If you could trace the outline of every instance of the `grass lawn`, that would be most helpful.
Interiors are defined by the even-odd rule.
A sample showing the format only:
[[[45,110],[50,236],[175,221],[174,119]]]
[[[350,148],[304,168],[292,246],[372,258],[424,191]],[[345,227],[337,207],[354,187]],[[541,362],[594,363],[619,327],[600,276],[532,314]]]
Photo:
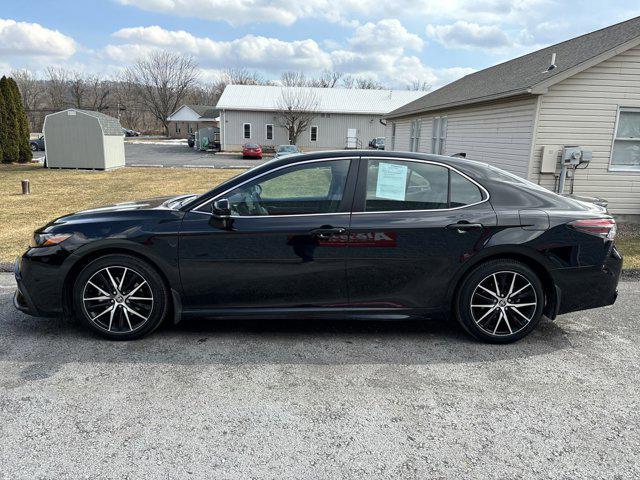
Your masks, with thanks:
[[[11,262],[27,248],[33,231],[56,217],[79,210],[114,203],[157,196],[185,193],[198,193],[206,191],[239,172],[235,170],[201,169],[125,168],[109,172],[70,170],[47,170],[36,164],[24,165],[0,165],[0,191],[2,195],[2,205],[0,212],[0,262]],[[640,268],[640,231],[622,228],[616,242],[625,259],[624,268]],[[29,179],[31,184],[31,196],[21,196],[21,179]],[[322,178],[318,178],[318,185],[323,185]],[[279,190],[278,185],[273,185],[274,190]]]
[[[157,196],[187,193],[198,193],[206,191],[230,177],[239,174],[238,170],[207,169],[123,168],[108,172],[73,170],[47,170],[36,164],[22,165],[0,165],[0,190],[2,197],[2,204],[0,208],[0,263],[11,262],[27,248],[34,230],[55,218],[75,211],[120,202]],[[31,194],[27,196],[21,195],[21,183],[24,178],[30,180]]]

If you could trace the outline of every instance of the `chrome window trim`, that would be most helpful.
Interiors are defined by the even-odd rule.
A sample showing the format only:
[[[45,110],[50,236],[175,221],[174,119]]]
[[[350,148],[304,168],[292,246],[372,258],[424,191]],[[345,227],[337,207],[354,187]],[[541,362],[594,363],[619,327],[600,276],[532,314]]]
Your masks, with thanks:
[[[401,157],[385,157],[369,156],[363,157],[356,156],[352,157],[333,157],[309,160],[284,165],[268,171],[244,181],[239,184],[224,191],[190,210],[191,212],[213,216],[212,212],[206,212],[199,209],[220,198],[227,193],[243,185],[261,177],[283,169],[299,165],[339,160],[353,160],[359,158],[363,160],[388,160],[407,161],[437,165],[454,171],[473,183],[481,190],[486,197],[482,201],[458,207],[438,209],[400,210],[378,211],[345,212],[305,214],[273,215],[249,216],[231,216],[228,218],[270,218],[293,217],[319,216],[336,215],[359,215],[397,213],[442,212],[454,211],[478,205],[489,201],[490,195],[486,188],[469,176],[452,166],[444,163],[435,161]],[[366,191],[365,193],[365,203],[366,201]]]
[[[399,210],[374,211],[351,212],[355,215],[370,214],[401,213],[432,212],[443,212],[459,210],[481,204],[489,201],[490,195],[487,189],[482,185],[468,175],[462,172],[453,166],[440,162],[429,160],[416,159],[412,158],[396,157],[364,156],[360,158],[365,161],[370,160],[389,160],[406,161],[431,164],[441,166],[457,173],[471,182],[478,187],[486,198],[478,202],[458,207],[438,209]],[[366,207],[366,191],[365,193],[365,209]]]
[[[275,168],[246,180],[226,190],[190,210],[190,212],[199,213],[209,215],[214,215],[210,212],[201,211],[200,208],[220,198],[229,192],[246,184],[262,177],[286,168],[302,165],[322,162],[326,162],[340,160],[347,160],[351,161],[360,158],[359,156],[352,156],[348,157],[333,157],[309,160],[288,164]],[[350,216],[351,212],[337,212],[333,213],[298,214],[280,215],[245,216],[231,216],[228,218],[267,218],[290,217],[333,215],[346,214]]]

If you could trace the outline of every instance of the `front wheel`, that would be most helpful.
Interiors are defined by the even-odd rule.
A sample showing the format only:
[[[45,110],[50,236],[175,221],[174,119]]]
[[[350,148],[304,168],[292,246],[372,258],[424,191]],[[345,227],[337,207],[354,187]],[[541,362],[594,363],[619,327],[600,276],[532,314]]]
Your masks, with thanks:
[[[534,271],[523,263],[512,260],[494,260],[480,265],[465,277],[458,292],[455,308],[457,319],[466,331],[478,339],[493,343],[509,343],[521,339],[533,330],[541,319],[544,306],[544,291],[541,281]]]
[[[110,339],[129,340],[143,337],[157,328],[168,314],[169,306],[169,292],[163,280],[154,268],[144,261],[129,255],[114,254],[101,257],[87,265],[80,273],[75,282],[73,294],[75,311],[78,317],[93,330]]]

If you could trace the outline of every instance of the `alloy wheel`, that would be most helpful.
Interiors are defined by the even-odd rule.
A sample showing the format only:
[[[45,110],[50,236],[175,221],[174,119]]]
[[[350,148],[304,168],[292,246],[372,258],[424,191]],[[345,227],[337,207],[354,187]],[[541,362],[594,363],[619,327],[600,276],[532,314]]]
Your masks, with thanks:
[[[83,287],[82,301],[85,312],[90,321],[99,328],[108,332],[119,333],[129,333],[140,329],[149,319],[153,310],[154,297],[150,285],[141,274],[132,268],[121,266],[110,266],[102,269],[93,274]]]
[[[517,333],[526,327],[534,319],[538,304],[537,294],[531,282],[522,274],[512,271],[499,271],[486,276],[475,288],[471,297],[470,311],[471,315],[477,326],[489,335],[498,336],[509,336]]]

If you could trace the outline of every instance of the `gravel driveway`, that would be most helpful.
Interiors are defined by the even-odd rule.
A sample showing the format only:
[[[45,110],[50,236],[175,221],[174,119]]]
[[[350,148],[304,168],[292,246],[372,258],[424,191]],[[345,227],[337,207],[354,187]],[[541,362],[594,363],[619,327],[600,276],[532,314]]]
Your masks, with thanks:
[[[102,341],[70,321],[33,318],[17,313],[11,305],[11,276],[0,275],[0,316],[0,478],[204,478],[227,479],[268,478],[332,479],[375,478],[640,478],[640,304],[640,282],[623,282],[616,306],[563,316],[513,346],[492,346],[472,342],[454,324],[399,322],[188,322],[166,327],[147,339],[132,343]]]

